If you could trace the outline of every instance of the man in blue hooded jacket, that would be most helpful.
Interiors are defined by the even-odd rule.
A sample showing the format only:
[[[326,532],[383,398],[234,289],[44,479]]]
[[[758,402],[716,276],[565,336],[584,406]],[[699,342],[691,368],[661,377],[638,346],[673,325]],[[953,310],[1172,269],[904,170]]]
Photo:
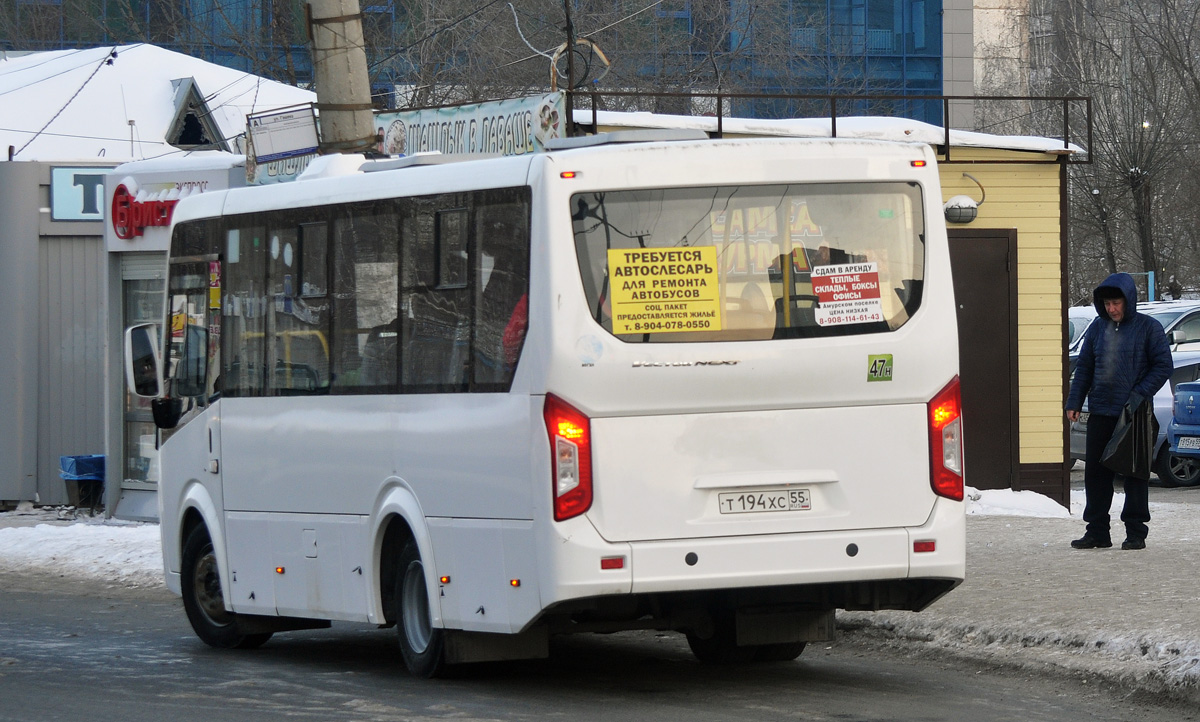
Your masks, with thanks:
[[[1086,531],[1082,538],[1072,541],[1072,548],[1083,549],[1111,547],[1109,508],[1112,504],[1114,472],[1103,465],[1100,459],[1114,431],[1123,406],[1135,409],[1144,401],[1150,401],[1174,370],[1170,349],[1163,327],[1152,317],[1136,312],[1137,290],[1133,278],[1128,273],[1114,273],[1096,287],[1092,296],[1099,316],[1086,331],[1066,404],[1066,417],[1073,422],[1078,420],[1085,396],[1089,405],[1085,458]],[[1148,531],[1148,481],[1124,477],[1125,502],[1121,517],[1126,526],[1126,537],[1121,549],[1143,549]]]

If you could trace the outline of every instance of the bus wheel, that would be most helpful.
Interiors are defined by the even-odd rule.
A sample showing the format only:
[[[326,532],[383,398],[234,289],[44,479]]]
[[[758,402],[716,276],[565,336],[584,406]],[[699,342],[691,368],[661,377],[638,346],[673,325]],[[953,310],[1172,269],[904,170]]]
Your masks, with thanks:
[[[806,642],[794,642],[790,643],[768,644],[757,646],[754,659],[759,662],[786,662],[795,660],[801,655],[806,647]]]
[[[749,663],[755,659],[758,646],[737,646],[736,641],[736,630],[733,611],[729,610],[713,611],[713,625],[714,631],[711,637],[702,638],[693,632],[686,633],[688,644],[695,657],[703,664],[724,665]]]
[[[425,678],[437,677],[444,669],[443,641],[443,630],[433,628],[424,569],[415,541],[409,539],[400,556],[394,599],[397,606],[395,613],[401,653],[406,666],[412,675]]]
[[[225,609],[223,594],[218,573],[218,565],[211,540],[204,526],[197,526],[188,536],[184,545],[182,556],[181,590],[186,614],[196,635],[208,645],[219,648],[236,648],[249,649],[259,647],[271,638],[271,632],[248,634],[242,633],[238,626],[237,615]]]

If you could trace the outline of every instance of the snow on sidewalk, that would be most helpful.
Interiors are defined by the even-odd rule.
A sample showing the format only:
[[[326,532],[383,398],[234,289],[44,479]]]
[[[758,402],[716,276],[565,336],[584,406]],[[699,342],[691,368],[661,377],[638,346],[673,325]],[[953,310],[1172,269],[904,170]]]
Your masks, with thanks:
[[[1200,524],[1187,504],[1152,504],[1154,548],[1145,552],[1071,551],[1067,542],[1082,531],[1083,491],[1072,491],[1071,511],[1032,491],[968,489],[968,581],[924,612],[839,613],[839,627],[1021,666],[1044,664],[1099,675],[1135,686],[1193,695],[1200,689],[1200,638],[1189,601],[1195,597],[1196,578],[1179,565],[1190,564],[1192,540],[1200,540]],[[85,517],[61,520],[53,509],[0,513],[0,572],[78,577],[135,587],[163,586],[159,525]],[[1141,575],[1139,594],[1130,599],[1112,586]],[[1118,519],[1125,495],[1116,493],[1113,502],[1113,519]],[[1109,587],[1088,594],[1089,586]]]
[[[55,510],[0,512],[0,571],[4,571],[95,579],[131,587],[163,586],[163,571],[159,529],[157,524],[134,523],[81,516],[64,524]]]
[[[158,525],[84,516],[64,519],[58,510],[48,509],[24,509],[0,514],[0,570],[55,574],[122,582],[137,586],[161,584],[163,571]],[[991,490],[982,492],[968,488],[968,515],[1002,515],[1070,518],[1067,510],[1044,496],[1031,491]],[[1073,497],[1071,510],[1078,515],[1083,507],[1080,498],[1078,511]],[[1119,509],[1124,495],[1116,494],[1114,508]]]

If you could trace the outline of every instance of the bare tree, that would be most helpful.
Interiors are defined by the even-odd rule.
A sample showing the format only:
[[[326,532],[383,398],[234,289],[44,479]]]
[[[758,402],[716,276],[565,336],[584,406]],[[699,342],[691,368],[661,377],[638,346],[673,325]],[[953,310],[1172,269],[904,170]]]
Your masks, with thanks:
[[[508,96],[548,90],[554,72],[559,88],[567,85],[565,60],[552,72],[549,56],[565,44],[568,11],[575,38],[587,42],[576,46],[573,79],[577,88],[636,93],[641,97],[606,98],[607,107],[684,113],[715,112],[714,102],[697,97],[715,93],[766,92],[794,93],[799,90],[852,92],[865,87],[865,36],[836,35],[826,15],[804,10],[807,4],[780,0],[662,0],[656,4],[645,0],[515,0],[489,3],[472,0],[400,0],[390,47],[386,31],[369,36],[372,72],[380,79],[395,79],[402,85],[398,106],[414,106]],[[829,106],[805,109],[782,103],[776,108],[761,104],[753,109],[758,114],[826,114]],[[601,52],[611,61],[611,68],[602,61]]]
[[[1181,73],[1166,50],[1179,40],[1165,15],[1152,9],[1176,0],[1147,0],[1139,4],[1118,0],[1039,0],[1033,10],[1046,31],[1033,48],[1034,62],[1055,72],[1032,74],[1036,93],[1081,95],[1092,97],[1094,129],[1090,166],[1074,166],[1070,179],[1071,219],[1071,275],[1087,287],[1100,280],[1097,276],[1119,269],[1139,269],[1143,273],[1177,272],[1182,261],[1176,219],[1196,216],[1196,208],[1181,193],[1195,130],[1182,120],[1191,107]]]

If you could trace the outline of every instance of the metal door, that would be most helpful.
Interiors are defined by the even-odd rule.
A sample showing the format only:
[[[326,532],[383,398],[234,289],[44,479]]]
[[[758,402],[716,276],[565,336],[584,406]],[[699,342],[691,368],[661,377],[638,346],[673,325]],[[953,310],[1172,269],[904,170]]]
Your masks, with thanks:
[[[949,238],[959,331],[961,393],[963,408],[966,483],[978,489],[1019,488],[1018,465],[1016,327],[1016,230],[949,229]]]

